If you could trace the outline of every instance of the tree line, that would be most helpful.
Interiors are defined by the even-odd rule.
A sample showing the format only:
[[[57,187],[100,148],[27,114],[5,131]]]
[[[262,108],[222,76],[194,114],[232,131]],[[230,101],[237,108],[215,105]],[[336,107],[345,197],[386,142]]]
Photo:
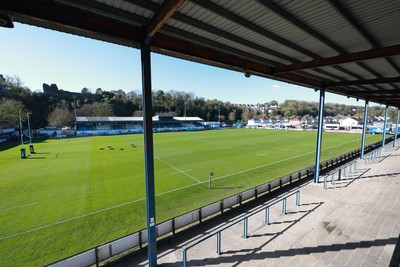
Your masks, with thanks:
[[[23,122],[27,119],[27,115],[29,112],[31,128],[41,128],[48,125],[57,126],[73,126],[76,116],[142,116],[142,97],[141,92],[137,91],[126,92],[120,89],[107,91],[97,88],[93,92],[85,87],[78,93],[66,91],[58,88],[56,84],[43,84],[43,92],[35,92],[24,86],[22,82],[18,77],[0,76],[0,120],[9,120],[14,126],[19,124],[19,111],[21,111]],[[318,102],[289,100],[279,103],[274,99],[269,102],[250,105],[246,104],[236,104],[215,99],[206,99],[187,92],[170,90],[172,91],[154,90],[153,95],[153,115],[164,113],[170,113],[176,116],[199,117],[206,121],[218,121],[228,123],[242,122],[246,123],[249,119],[256,118],[266,119],[271,118],[293,118],[304,119],[318,116]],[[339,117],[348,116],[362,117],[364,108],[360,106],[326,103],[325,108],[325,116]],[[369,110],[369,116],[384,116],[384,106],[371,106]],[[389,114],[393,122],[396,115],[396,109],[391,109]]]

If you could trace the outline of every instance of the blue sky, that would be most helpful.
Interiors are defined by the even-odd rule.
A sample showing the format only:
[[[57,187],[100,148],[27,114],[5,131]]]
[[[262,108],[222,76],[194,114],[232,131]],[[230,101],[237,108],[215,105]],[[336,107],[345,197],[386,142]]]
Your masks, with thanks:
[[[141,91],[140,53],[138,49],[131,48],[27,25],[16,23],[13,29],[0,28],[0,39],[1,57],[0,74],[11,76],[18,76],[26,86],[33,90],[41,89],[43,83],[56,83],[60,89],[77,92],[86,87],[93,91],[97,88],[108,90]],[[311,89],[254,76],[247,78],[241,73],[200,64],[152,53],[152,84],[154,90],[161,89],[165,91],[173,90],[191,92],[197,96],[209,99],[217,99],[234,103],[256,104],[276,100],[280,103],[287,99],[318,101],[320,94]],[[332,94],[326,94],[326,102],[358,105],[363,106],[365,101],[358,102],[354,99]]]

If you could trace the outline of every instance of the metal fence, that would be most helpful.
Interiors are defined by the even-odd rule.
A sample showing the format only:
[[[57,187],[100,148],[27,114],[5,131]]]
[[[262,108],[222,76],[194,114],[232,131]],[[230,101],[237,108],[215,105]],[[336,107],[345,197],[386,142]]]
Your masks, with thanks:
[[[298,190],[290,194],[281,199],[276,201],[249,214],[245,215],[238,219],[234,221],[203,237],[198,239],[189,245],[182,248],[182,262],[184,267],[188,266],[187,265],[187,251],[191,248],[199,244],[212,237],[216,236],[217,238],[216,250],[218,255],[222,254],[221,253],[221,246],[222,240],[221,236],[223,231],[239,223],[243,222],[243,237],[246,239],[248,236],[248,219],[253,216],[261,212],[265,211],[265,224],[268,225],[269,223],[270,207],[282,201],[282,214],[286,215],[287,200],[291,195],[296,195],[296,206],[300,206],[300,191]]]

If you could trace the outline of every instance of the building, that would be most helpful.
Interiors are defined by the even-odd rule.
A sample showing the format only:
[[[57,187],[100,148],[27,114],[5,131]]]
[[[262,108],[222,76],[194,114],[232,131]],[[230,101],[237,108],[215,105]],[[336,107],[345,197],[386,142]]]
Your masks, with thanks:
[[[0,143],[12,139],[14,136],[15,138],[15,128],[11,126],[9,121],[7,120],[0,120]]]
[[[348,117],[339,121],[340,127],[342,129],[347,130],[358,129],[362,129],[362,127],[363,127],[358,119],[353,117]]]
[[[79,136],[102,135],[126,134],[139,133],[143,133],[143,117],[76,117],[76,135]],[[160,114],[153,117],[153,132],[162,132],[185,131],[192,131],[203,130],[205,129],[202,124],[203,120],[198,117],[175,117],[171,114]]]

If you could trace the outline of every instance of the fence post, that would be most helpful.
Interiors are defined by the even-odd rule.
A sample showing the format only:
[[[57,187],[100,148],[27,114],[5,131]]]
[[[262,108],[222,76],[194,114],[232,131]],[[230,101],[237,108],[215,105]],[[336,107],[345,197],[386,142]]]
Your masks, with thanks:
[[[335,176],[333,173],[331,176],[331,184],[334,185],[335,183]]]
[[[346,165],[343,170],[344,170],[344,177],[348,176],[346,174]]]
[[[323,189],[327,189],[327,177],[325,174],[324,178],[324,182]]]
[[[354,164],[354,171],[357,172],[358,172],[357,165],[357,161],[355,161]]]
[[[286,198],[287,197],[283,198],[282,207],[282,214],[285,215],[286,213]]]
[[[187,259],[187,253],[185,247],[182,251],[182,259],[183,267],[184,267],[188,266],[186,265]]]
[[[99,259],[98,250],[99,252],[97,245],[95,248],[95,253],[96,263],[96,267],[100,266],[99,265]]]
[[[341,178],[341,169],[339,169],[338,174],[338,179],[340,182]]]
[[[265,214],[265,224],[268,225],[269,225],[269,207],[266,207]]]
[[[220,255],[221,253],[221,232],[217,232],[217,254]]]
[[[247,235],[248,231],[248,217],[244,218],[244,238],[247,239],[248,233]]]
[[[296,194],[296,206],[300,206],[300,191],[297,191]]]

